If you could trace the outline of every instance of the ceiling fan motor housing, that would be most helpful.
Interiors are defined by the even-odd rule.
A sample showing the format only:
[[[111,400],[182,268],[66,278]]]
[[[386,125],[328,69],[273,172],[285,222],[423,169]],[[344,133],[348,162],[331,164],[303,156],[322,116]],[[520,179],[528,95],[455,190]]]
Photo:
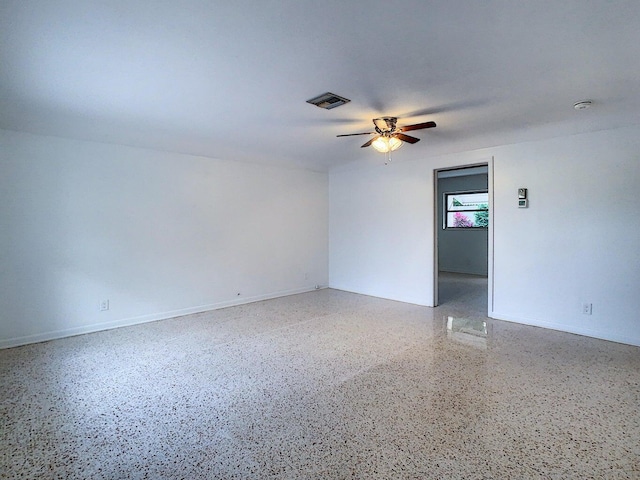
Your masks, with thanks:
[[[396,129],[397,117],[380,117],[382,118],[377,118],[373,120],[374,125],[377,132],[382,135],[389,134],[393,133]]]

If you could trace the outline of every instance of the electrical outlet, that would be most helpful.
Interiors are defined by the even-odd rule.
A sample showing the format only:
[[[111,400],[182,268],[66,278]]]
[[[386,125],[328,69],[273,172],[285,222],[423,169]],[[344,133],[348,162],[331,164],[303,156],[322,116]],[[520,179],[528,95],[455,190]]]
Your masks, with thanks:
[[[105,299],[101,301],[99,305],[99,310],[101,311],[105,311],[109,310],[109,300],[107,299]]]
[[[586,315],[591,315],[592,313],[592,304],[590,303],[583,303],[582,309],[582,313]]]

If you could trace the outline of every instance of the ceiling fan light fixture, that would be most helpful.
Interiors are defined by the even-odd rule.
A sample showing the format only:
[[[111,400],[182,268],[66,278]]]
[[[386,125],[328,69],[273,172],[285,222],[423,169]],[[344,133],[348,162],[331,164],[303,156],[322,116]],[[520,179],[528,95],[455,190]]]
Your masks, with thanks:
[[[402,146],[403,142],[395,137],[381,136],[374,140],[370,145],[380,153],[386,153],[397,150]]]

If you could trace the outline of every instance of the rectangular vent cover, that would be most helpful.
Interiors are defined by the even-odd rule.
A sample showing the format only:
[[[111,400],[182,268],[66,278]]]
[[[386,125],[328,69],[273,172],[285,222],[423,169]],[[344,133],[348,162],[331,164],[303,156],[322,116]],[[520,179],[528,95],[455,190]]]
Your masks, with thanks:
[[[339,96],[329,92],[316,97],[306,101],[309,103],[325,109],[332,109],[350,102],[350,100]]]

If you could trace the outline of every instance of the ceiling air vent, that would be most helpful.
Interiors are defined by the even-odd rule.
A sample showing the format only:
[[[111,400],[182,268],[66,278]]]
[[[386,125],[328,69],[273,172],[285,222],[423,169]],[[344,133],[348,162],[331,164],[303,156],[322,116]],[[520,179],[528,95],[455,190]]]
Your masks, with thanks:
[[[306,101],[309,103],[325,109],[332,109],[350,102],[350,100],[339,96],[329,92],[316,97]]]

